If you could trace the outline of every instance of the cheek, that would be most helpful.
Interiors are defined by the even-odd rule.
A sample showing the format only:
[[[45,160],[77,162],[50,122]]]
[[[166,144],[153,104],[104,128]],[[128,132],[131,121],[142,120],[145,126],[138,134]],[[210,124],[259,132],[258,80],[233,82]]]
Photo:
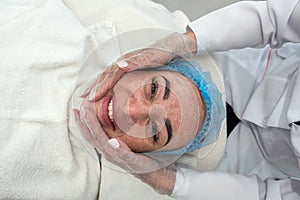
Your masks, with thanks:
[[[181,107],[180,103],[176,100],[174,100],[166,105],[165,105],[167,110],[168,110],[167,116],[172,123],[172,127],[174,132],[178,132],[177,131],[180,125],[182,118]]]
[[[180,126],[182,120],[181,117],[180,113],[176,113],[178,112],[174,113],[170,116],[170,117],[172,121],[172,125],[173,131],[175,134],[177,133]]]

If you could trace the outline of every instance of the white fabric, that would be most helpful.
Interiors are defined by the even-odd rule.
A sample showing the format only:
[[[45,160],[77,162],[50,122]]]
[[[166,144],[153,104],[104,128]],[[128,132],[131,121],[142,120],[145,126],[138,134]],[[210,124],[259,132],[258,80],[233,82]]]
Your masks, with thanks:
[[[300,7],[299,0],[287,0],[285,1],[275,0],[261,2],[249,1],[239,2],[204,16],[188,25],[192,29],[196,35],[198,46],[198,52],[201,53],[204,49],[208,51],[222,51],[247,47],[261,47],[269,43],[272,47],[279,46],[288,41],[293,42],[299,42],[300,38],[299,34],[300,30],[299,17],[300,19]],[[231,12],[231,16],[227,14]]]
[[[237,116],[242,120],[230,135],[226,148],[226,156],[217,169],[225,172],[198,172],[188,169],[184,169],[177,175],[181,177],[176,184],[182,185],[172,194],[177,199],[220,199],[283,200],[300,200],[300,173],[299,156],[300,128],[292,122],[300,121],[299,89],[300,44],[287,44],[278,49],[272,49],[270,65],[266,68],[270,48],[234,50],[218,54],[219,62],[223,69],[227,101],[233,108]],[[271,0],[267,2],[241,2],[211,14],[192,23],[190,27],[196,34],[199,48],[204,42],[205,49],[219,51],[234,48],[239,48],[249,46],[264,46],[268,41],[273,46],[280,46],[286,41],[300,42],[300,34],[299,23],[296,23],[300,14],[299,0],[282,1],[278,0]],[[224,23],[225,14],[227,22]]]
[[[74,13],[82,23],[86,26],[94,26],[98,23],[109,22],[113,24],[114,28],[119,34],[123,32],[133,30],[147,28],[159,28],[171,30],[173,31],[184,32],[185,26],[189,23],[189,19],[179,10],[172,13],[160,4],[147,0],[116,0],[112,1],[104,0],[106,1],[86,0],[64,0],[66,4]]]
[[[127,173],[110,168],[103,159],[102,167],[94,150],[78,133],[71,110],[71,97],[76,79],[82,63],[92,50],[100,43],[121,32],[141,28],[161,28],[183,32],[188,21],[185,15],[179,11],[171,13],[162,6],[146,0],[132,1],[65,1],[73,13],[59,0],[43,1],[30,0],[26,1],[0,1],[0,33],[1,37],[0,52],[1,107],[0,112],[1,137],[0,144],[0,199],[97,199],[121,199],[170,199],[170,197],[159,195],[151,188]],[[101,65],[95,75],[100,73],[106,65]]]
[[[88,32],[65,6],[61,1],[54,0],[44,1],[13,1],[0,1],[0,35],[1,39],[0,46],[0,89],[1,93],[0,120],[0,199],[95,199],[98,194],[100,175],[100,168],[98,160],[94,159],[85,149],[81,142],[68,129],[68,120],[70,113],[68,106],[78,71],[85,56],[93,47],[93,42]]]

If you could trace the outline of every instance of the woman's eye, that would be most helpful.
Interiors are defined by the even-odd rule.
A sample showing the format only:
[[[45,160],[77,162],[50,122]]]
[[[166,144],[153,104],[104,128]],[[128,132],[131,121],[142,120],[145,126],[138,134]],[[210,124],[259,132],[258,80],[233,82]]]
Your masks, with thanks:
[[[157,92],[158,86],[157,80],[156,82],[154,79],[152,79],[151,88],[150,94],[151,93],[150,97],[152,100],[155,96]]]
[[[159,138],[158,133],[158,129],[157,125],[155,121],[152,121],[152,126],[151,124],[152,128],[153,140],[156,144],[157,143]]]
[[[156,143],[158,143],[158,138],[159,140],[158,134],[155,134],[153,137],[153,141]]]

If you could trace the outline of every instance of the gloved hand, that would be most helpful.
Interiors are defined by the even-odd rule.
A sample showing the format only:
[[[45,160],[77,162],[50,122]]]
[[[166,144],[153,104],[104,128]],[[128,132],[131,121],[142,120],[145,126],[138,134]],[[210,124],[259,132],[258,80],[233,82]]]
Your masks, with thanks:
[[[83,98],[89,95],[89,101],[96,101],[102,98],[103,95],[110,89],[111,89],[124,73],[139,69],[147,68],[151,68],[158,67],[167,63],[176,57],[185,55],[196,52],[197,48],[195,36],[193,32],[188,32],[184,34],[175,33],[168,36],[167,37],[156,42],[148,48],[131,52],[121,57],[118,62],[114,64],[105,71],[92,86],[85,91],[81,96]]]
[[[105,159],[109,161],[122,168],[128,172],[134,175],[153,188],[158,192],[164,194],[171,194],[173,190],[175,184],[176,170],[169,168],[161,168],[157,162],[150,158],[142,154],[138,153],[133,153],[128,147],[125,143],[120,140],[114,139],[109,139],[108,137],[102,129],[97,119],[94,111],[92,106],[88,106],[81,109],[81,115],[78,110],[74,109],[73,110],[75,118],[87,140],[93,144]]]

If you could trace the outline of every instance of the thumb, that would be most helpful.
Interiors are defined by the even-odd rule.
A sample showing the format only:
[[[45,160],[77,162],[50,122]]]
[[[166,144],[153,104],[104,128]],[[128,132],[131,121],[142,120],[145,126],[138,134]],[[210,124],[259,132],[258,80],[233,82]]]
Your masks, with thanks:
[[[108,143],[115,151],[117,154],[118,158],[126,162],[130,163],[136,161],[136,158],[137,160],[139,156],[133,152],[131,150],[122,140],[119,140],[115,138],[113,138],[109,140]]]
[[[125,168],[131,172],[135,172],[137,170],[133,169],[135,168],[135,164],[134,164],[139,158],[138,154],[133,153],[127,145],[122,141],[115,138],[108,140],[108,144],[115,150],[117,158],[122,161],[123,168],[125,163],[126,167]]]
[[[124,168],[124,163],[126,163],[126,167],[125,167],[128,171],[130,173],[146,173],[154,171],[160,169],[160,166],[155,161],[148,157],[142,154],[132,152],[128,146],[122,141],[115,138],[108,140],[108,144],[116,151],[118,158],[119,159],[123,161],[123,166]]]

